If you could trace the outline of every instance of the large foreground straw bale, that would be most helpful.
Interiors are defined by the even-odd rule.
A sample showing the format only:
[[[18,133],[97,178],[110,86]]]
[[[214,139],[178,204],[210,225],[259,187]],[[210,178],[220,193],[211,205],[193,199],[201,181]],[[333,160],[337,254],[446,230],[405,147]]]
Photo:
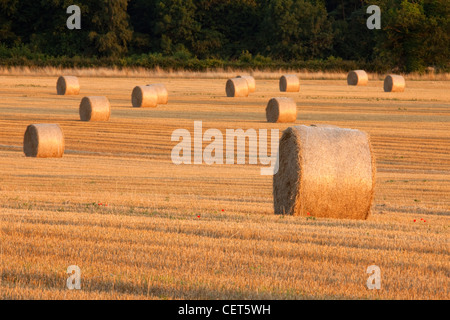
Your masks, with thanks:
[[[297,75],[284,75],[280,78],[279,83],[279,88],[281,92],[299,92],[300,88],[300,81]]]
[[[280,141],[279,152],[279,169],[273,178],[273,186],[274,208],[275,214],[285,214],[299,216],[306,216],[357,219],[366,219],[369,215],[374,192],[376,169],[369,136],[365,133],[358,130],[329,127],[314,127],[301,125],[292,127],[285,130]]]
[[[293,99],[285,97],[274,98],[270,99],[267,105],[266,110],[266,117],[268,122],[274,123],[278,123],[295,122],[297,118],[297,110],[295,101]]]
[[[80,121],[108,121],[110,118],[111,110],[110,103],[107,97],[101,96],[93,96],[89,97],[84,97],[81,101],[79,108]]]
[[[157,99],[157,104],[167,104],[168,102],[168,92],[164,84],[150,84],[146,86],[148,86],[152,87],[156,90],[158,98]]]
[[[133,107],[137,108],[142,107],[142,108],[147,107],[153,107],[153,108],[157,106],[158,97],[158,93],[154,86],[137,86],[133,89],[132,94],[132,103]]]
[[[242,78],[246,80],[247,80],[249,91],[249,93],[251,93],[255,92],[256,88],[256,84],[255,80],[252,76],[246,75],[243,76],[239,75],[238,74],[237,78]]]
[[[403,76],[397,75],[387,75],[384,81],[384,91],[387,92],[403,92],[405,88],[405,80]]]
[[[33,124],[28,126],[24,135],[23,148],[24,153],[28,157],[49,158],[53,157],[58,158],[63,157],[65,146],[64,134],[58,124]]]
[[[80,90],[80,87],[78,78],[74,76],[60,76],[57,81],[57,95],[78,95]]]
[[[363,70],[353,70],[348,73],[347,80],[348,85],[357,86],[366,86],[368,82],[368,77],[367,73]]]
[[[247,80],[243,78],[232,78],[227,81],[226,86],[226,91],[227,97],[247,97],[249,94],[249,88]]]

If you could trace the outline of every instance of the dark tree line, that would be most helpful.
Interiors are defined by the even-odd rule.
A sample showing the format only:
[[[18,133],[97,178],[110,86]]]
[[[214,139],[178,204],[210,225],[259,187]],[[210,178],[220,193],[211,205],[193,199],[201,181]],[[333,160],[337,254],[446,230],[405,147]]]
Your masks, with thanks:
[[[286,62],[303,60],[326,59],[331,57],[360,62],[374,62],[399,68],[404,71],[421,71],[430,66],[448,69],[450,52],[450,1],[444,0],[222,0],[0,0],[0,40],[2,52],[25,46],[31,51],[51,56],[84,57],[107,57],[118,59],[128,56],[160,52],[163,56],[194,57],[201,59],[220,59],[224,60],[260,58]],[[79,5],[82,13],[81,30],[68,30],[66,26],[66,8],[73,4]],[[381,9],[382,30],[369,30],[366,25],[368,5],[377,4]]]

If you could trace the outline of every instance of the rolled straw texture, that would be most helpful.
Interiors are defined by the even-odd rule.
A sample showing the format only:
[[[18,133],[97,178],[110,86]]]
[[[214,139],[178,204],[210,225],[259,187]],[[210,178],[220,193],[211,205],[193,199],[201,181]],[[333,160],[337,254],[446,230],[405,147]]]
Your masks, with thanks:
[[[167,104],[168,102],[168,92],[164,84],[150,84],[146,86],[148,86],[152,87],[156,90],[158,98],[157,99],[157,104]]]
[[[368,82],[368,77],[367,73],[363,70],[353,70],[348,73],[347,80],[348,85],[357,86],[366,86]]]
[[[281,92],[299,92],[300,88],[300,81],[297,75],[284,75],[280,78],[279,83],[279,88]]]
[[[256,88],[256,84],[255,80],[252,76],[246,75],[242,76],[240,75],[236,77],[238,78],[242,78],[246,80],[247,80],[249,91],[249,93],[251,93],[255,92]]]
[[[151,108],[157,107],[158,95],[158,94],[155,88],[151,86],[137,86],[133,89],[132,94],[132,106],[136,108],[138,108],[153,107]]]
[[[365,133],[358,130],[329,127],[314,127],[301,125],[292,127],[285,130],[280,140],[279,153],[279,169],[273,178],[273,193],[275,214],[284,214],[298,216],[307,216],[352,219],[365,219],[369,216],[374,193],[376,167],[369,136]]]
[[[80,87],[78,78],[74,76],[60,76],[57,81],[57,95],[78,95],[80,90]]]
[[[295,122],[297,118],[297,109],[295,101],[293,99],[285,97],[274,98],[270,99],[267,105],[266,110],[266,117],[268,122],[275,123],[280,123]]]
[[[65,147],[65,141],[62,129],[56,124],[33,124],[28,126],[24,135],[23,150],[27,157],[48,158],[59,158],[63,156]]]
[[[107,97],[101,96],[93,96],[89,97],[84,97],[81,101],[79,108],[80,121],[107,121],[110,119],[111,109],[110,103]]]
[[[387,75],[384,81],[384,91],[387,92],[403,92],[405,88],[405,80],[403,76],[397,75]]]
[[[227,97],[248,97],[249,93],[249,88],[247,80],[243,78],[232,78],[227,81],[226,86],[226,91]]]

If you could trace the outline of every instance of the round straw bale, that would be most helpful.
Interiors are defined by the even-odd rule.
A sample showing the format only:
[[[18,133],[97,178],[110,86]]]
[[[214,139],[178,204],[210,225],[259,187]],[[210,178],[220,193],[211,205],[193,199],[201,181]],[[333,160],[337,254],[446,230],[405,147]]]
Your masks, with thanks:
[[[227,81],[226,86],[226,91],[227,97],[247,97],[249,94],[249,89],[248,82],[246,79],[242,78],[232,78]]]
[[[150,84],[146,86],[149,86],[153,87],[156,89],[158,97],[157,102],[157,104],[167,104],[168,102],[168,92],[164,84]]]
[[[33,124],[28,126],[24,135],[23,150],[27,157],[48,158],[54,157],[55,158],[59,158],[63,156],[65,147],[65,141],[63,132],[58,124]]]
[[[80,87],[79,82],[77,77],[73,76],[60,76],[57,81],[57,95],[78,95],[80,90]]]
[[[137,86],[133,89],[132,96],[132,103],[133,107],[137,108],[140,107],[156,107],[157,105],[158,97],[158,93],[155,88],[156,87],[150,86]]]
[[[369,137],[366,133],[358,130],[328,127],[314,127],[301,125],[288,128],[283,132],[279,147],[279,169],[273,178],[273,186],[274,208],[275,214],[284,214],[298,216],[306,216],[353,219],[366,219],[369,215],[374,193],[376,168]]]
[[[285,97],[281,97],[275,98],[270,99],[267,105],[266,110],[266,117],[268,122],[275,123],[295,122],[297,118],[297,110],[295,101],[293,99]]]
[[[242,78],[247,80],[249,91],[249,93],[251,93],[255,92],[256,88],[256,84],[255,80],[252,76],[246,75],[243,76],[239,75],[238,74],[237,78]]]
[[[348,85],[357,86],[366,86],[368,82],[368,77],[367,73],[363,70],[353,70],[348,73],[347,80]]]
[[[405,88],[405,80],[403,76],[397,75],[387,75],[384,81],[384,91],[387,92],[403,92]]]
[[[300,83],[299,78],[295,75],[284,75],[280,78],[279,83],[279,87],[281,92],[298,92],[300,89]]]
[[[108,121],[110,118],[111,110],[110,103],[107,97],[101,96],[93,96],[89,97],[84,97],[81,101],[79,108],[80,121]]]

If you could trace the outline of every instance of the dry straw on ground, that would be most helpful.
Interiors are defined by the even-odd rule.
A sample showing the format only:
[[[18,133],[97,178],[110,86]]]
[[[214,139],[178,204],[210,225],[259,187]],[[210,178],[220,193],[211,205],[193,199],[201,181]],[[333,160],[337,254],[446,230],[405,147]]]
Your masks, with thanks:
[[[347,81],[348,85],[357,86],[366,86],[368,82],[368,77],[367,73],[363,70],[352,70],[354,71],[350,71],[347,77]]]
[[[280,78],[279,83],[279,88],[281,92],[298,92],[300,89],[300,83],[299,79],[296,75],[290,74],[292,75],[284,75]]]
[[[157,100],[157,104],[167,104],[168,102],[168,92],[164,84],[150,84],[146,86],[154,87],[157,92],[158,99]]]
[[[63,156],[65,147],[65,141],[62,129],[56,124],[33,124],[28,126],[24,135],[23,146],[23,151],[27,157],[48,158],[59,158]]]
[[[132,106],[136,108],[143,107],[153,107],[153,108],[157,106],[158,98],[158,93],[156,89],[152,86],[137,86],[133,89],[132,94]]]
[[[226,86],[226,91],[227,97],[248,97],[249,93],[249,88],[247,80],[243,78],[232,78],[227,81]]]
[[[110,119],[111,109],[110,103],[107,97],[101,96],[93,96],[89,97],[84,97],[81,101],[79,108],[80,121],[107,121]]]
[[[242,75],[244,76],[238,75],[237,78],[242,78],[247,80],[249,91],[249,93],[251,93],[255,92],[256,88],[256,83],[254,77],[247,75]]]
[[[138,67],[134,68],[120,68],[115,67],[111,68],[66,68],[46,67],[42,68],[32,67],[5,67],[0,66],[0,75],[11,76],[58,76],[62,74],[70,74],[80,77],[123,78],[154,78],[165,79],[169,78],[174,79],[230,79],[236,74],[247,72],[245,70],[235,69],[225,69],[218,68],[207,71],[165,70],[159,68],[151,69]],[[348,72],[339,72],[309,71],[305,69],[279,69],[275,71],[253,70],[251,74],[259,79],[274,80],[279,80],[281,74],[285,74],[296,73],[301,79],[308,80],[347,80]],[[450,80],[450,73],[444,73],[428,72],[426,73],[412,73],[405,75],[405,79],[409,81],[413,80],[426,81],[446,81]],[[369,76],[370,80],[383,80],[386,74],[371,73]]]
[[[369,215],[374,192],[376,168],[368,134],[358,130],[327,127],[302,126],[290,127],[284,131],[280,141],[279,154],[279,170],[273,178],[273,193],[275,214],[285,214],[299,216],[306,216],[355,219],[366,219]]]
[[[80,90],[80,87],[78,78],[74,76],[60,76],[57,81],[57,95],[78,95]]]
[[[403,92],[405,88],[405,80],[403,76],[397,75],[387,75],[384,81],[384,91],[387,92]]]
[[[295,122],[297,118],[297,110],[295,101],[293,99],[285,97],[274,98],[270,99],[267,105],[266,110],[266,117],[268,122],[274,123],[278,123]]]

